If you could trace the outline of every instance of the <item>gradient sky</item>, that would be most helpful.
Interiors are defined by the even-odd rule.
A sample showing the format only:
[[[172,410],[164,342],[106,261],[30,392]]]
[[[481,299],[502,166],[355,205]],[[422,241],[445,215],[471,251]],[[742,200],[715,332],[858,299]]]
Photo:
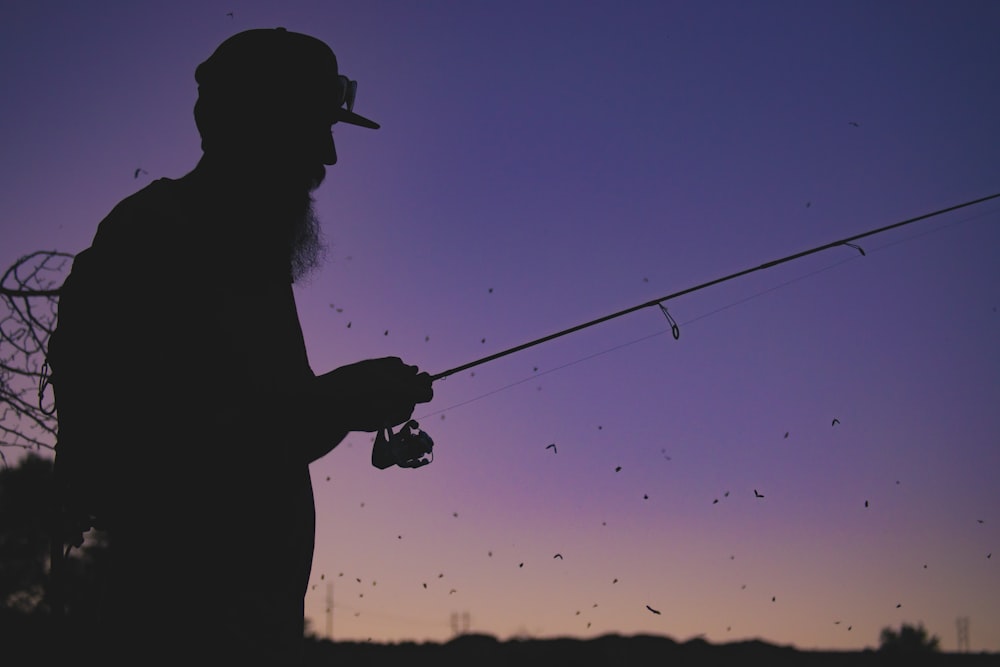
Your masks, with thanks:
[[[329,262],[296,292],[311,361],[317,373],[369,356],[398,355],[432,374],[591,319],[810,247],[1000,191],[1000,4],[993,2],[609,2],[197,1],[89,3],[3,0],[0,9],[0,264],[40,248],[79,252],[115,203],[156,177],[181,177],[201,156],[193,119],[194,69],[227,36],[247,28],[283,26],[325,39],[359,88],[356,110],[382,123],[381,131],[336,126],[339,158],[316,199],[329,245]],[[333,590],[333,636],[338,639],[443,640],[452,635],[451,614],[468,614],[468,629],[507,637],[652,633],[717,642],[754,638],[806,648],[876,647],[882,627],[921,622],[954,651],[957,617],[969,617],[972,649],[1000,651],[1000,264],[1000,199],[861,241],[866,254],[838,248],[668,302],[682,334],[675,342],[659,309],[647,309],[438,381],[435,399],[415,413],[436,443],[434,464],[418,470],[372,468],[369,434],[357,434],[312,467],[320,525],[307,613],[315,630],[325,634],[327,590]]]

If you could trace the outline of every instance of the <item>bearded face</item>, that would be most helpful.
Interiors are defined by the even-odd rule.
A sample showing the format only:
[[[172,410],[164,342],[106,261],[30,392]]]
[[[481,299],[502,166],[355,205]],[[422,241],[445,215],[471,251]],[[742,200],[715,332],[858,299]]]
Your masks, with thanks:
[[[202,133],[206,159],[221,167],[219,177],[226,181],[226,188],[233,196],[229,197],[225,217],[232,221],[225,232],[232,242],[267,265],[283,264],[290,267],[293,280],[302,280],[322,264],[325,249],[312,195],[326,177],[325,165],[336,163],[336,153],[330,129],[332,122],[328,108],[314,104],[296,103],[292,100],[271,100],[269,105],[250,106],[254,113],[235,113],[227,105],[213,106],[200,99],[195,111]]]

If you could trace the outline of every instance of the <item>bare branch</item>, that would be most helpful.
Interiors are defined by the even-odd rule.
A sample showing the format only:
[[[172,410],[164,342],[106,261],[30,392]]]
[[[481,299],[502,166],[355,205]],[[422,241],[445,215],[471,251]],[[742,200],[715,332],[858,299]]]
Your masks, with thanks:
[[[4,447],[22,449],[53,449],[57,430],[52,396],[38,391],[46,379],[45,362],[47,343],[56,323],[59,289],[74,255],[57,251],[36,251],[20,258],[4,272],[0,280],[0,459]]]

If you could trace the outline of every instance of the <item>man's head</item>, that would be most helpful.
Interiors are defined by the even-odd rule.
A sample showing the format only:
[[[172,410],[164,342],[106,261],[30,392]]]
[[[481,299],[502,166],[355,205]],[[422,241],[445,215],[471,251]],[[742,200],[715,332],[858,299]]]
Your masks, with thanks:
[[[330,129],[334,123],[341,122],[377,129],[380,125],[352,112],[357,83],[340,74],[335,53],[323,41],[307,35],[276,28],[246,30],[227,39],[195,72],[199,95],[195,108],[195,117],[205,152],[255,162],[335,164],[337,157]],[[284,171],[293,164],[274,164]]]
[[[322,254],[322,244],[310,194],[323,181],[326,166],[338,161],[330,127],[337,121],[376,129],[378,124],[352,112],[356,83],[339,73],[337,59],[328,45],[310,36],[278,28],[246,30],[226,40],[195,72],[199,95],[194,112],[206,158],[223,167],[229,181],[241,183],[243,192],[253,193],[251,200],[239,202],[242,233],[260,238],[262,243],[278,248],[288,244],[293,274],[297,278],[317,267]]]

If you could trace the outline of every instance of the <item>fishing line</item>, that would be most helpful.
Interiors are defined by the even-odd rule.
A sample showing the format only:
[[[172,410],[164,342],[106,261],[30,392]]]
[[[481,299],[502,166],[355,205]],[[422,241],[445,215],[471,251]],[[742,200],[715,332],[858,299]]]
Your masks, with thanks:
[[[861,258],[860,254],[836,262],[788,280],[692,318],[679,324],[673,323],[670,329],[661,330],[614,346],[540,372],[447,407],[421,415],[420,419],[438,415],[483,399],[546,375],[665,334],[669,332],[678,338],[677,327],[689,325],[793,284]],[[939,228],[925,231],[875,247],[868,252],[879,252],[888,248],[932,234],[940,233],[961,225],[993,215],[997,211],[988,211],[954,221]]]
[[[697,316],[678,324],[674,322],[669,329],[660,330],[591,354],[532,375],[477,396],[430,413],[423,414],[420,419],[441,414],[483,399],[538,378],[625,348],[665,334],[669,332],[673,334],[675,339],[679,339],[679,327],[689,325],[787,286],[850,261],[855,261],[857,257],[852,257],[792,279]]]
[[[667,312],[662,303],[676,298],[759,271],[767,269],[836,247],[844,246],[854,248],[864,257],[865,253],[862,247],[853,242],[897,228],[981,203],[1000,197],[1000,192],[991,195],[934,211],[877,228],[802,251],[752,267],[657,298],[516,346],[478,359],[431,376],[431,380],[435,381],[509,355],[634,312],[651,307],[659,307],[671,322],[671,329],[676,339],[679,335],[679,329]]]

